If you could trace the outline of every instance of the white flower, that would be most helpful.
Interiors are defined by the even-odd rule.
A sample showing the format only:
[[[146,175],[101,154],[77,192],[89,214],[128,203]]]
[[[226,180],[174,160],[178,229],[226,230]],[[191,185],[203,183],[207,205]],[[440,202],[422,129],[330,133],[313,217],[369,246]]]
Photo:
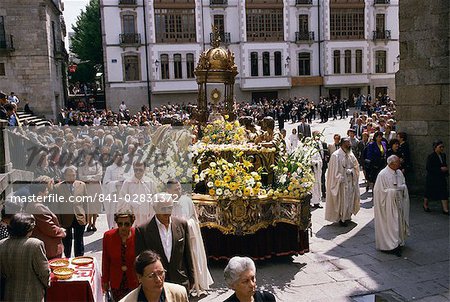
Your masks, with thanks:
[[[238,190],[236,193],[236,194],[238,197],[242,197],[243,194],[241,190]]]
[[[254,178],[250,178],[246,183],[247,186],[252,187],[255,185],[255,181]]]
[[[288,172],[288,168],[286,167],[284,167],[283,170],[283,172]]]
[[[287,176],[286,175],[282,175],[280,178],[280,183],[282,184],[286,183],[287,179]]]
[[[214,168],[216,167],[216,163],[215,162],[211,162],[210,165],[213,169]]]
[[[230,196],[231,195],[231,191],[229,189],[225,189],[224,191],[224,195],[226,196]]]
[[[210,180],[207,184],[208,187],[211,188],[214,186],[213,182],[211,181]]]
[[[220,188],[219,187],[216,191],[216,195],[218,195],[218,196],[222,195],[222,189]]]

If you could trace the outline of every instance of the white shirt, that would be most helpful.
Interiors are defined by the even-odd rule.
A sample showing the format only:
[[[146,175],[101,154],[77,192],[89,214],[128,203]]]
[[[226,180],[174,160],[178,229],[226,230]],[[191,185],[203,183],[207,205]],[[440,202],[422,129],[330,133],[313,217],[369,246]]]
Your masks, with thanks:
[[[8,102],[11,103],[19,104],[17,103],[21,102],[19,100],[15,95],[13,96],[10,95],[8,98]]]
[[[117,191],[116,186],[117,183],[122,182],[124,181],[125,165],[119,166],[117,164],[113,163],[113,164],[107,167],[105,173],[103,180],[104,187],[106,195],[108,193],[113,193]]]
[[[99,126],[101,123],[101,119],[96,117],[95,117],[93,121],[93,123],[95,126]]]
[[[167,259],[169,263],[171,258],[172,244],[172,239],[171,222],[171,218],[169,218],[169,225],[167,229],[159,220],[156,216],[156,221],[158,228],[160,237],[164,251],[165,254],[167,258]]]
[[[152,200],[152,196],[156,191],[154,183],[148,179],[144,177],[142,179],[138,179],[133,175],[131,179],[125,180],[120,191],[121,200],[120,199],[117,207],[118,211],[125,210],[131,210],[135,214],[136,218],[134,225],[138,226],[145,223],[148,223],[154,215],[154,212],[151,201]]]

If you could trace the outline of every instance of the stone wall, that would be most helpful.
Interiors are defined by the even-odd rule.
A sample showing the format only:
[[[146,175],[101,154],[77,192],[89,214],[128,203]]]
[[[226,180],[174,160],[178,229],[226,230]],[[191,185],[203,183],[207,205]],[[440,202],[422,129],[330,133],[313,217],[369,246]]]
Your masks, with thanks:
[[[449,72],[449,38],[450,34],[449,23],[450,16],[449,12],[450,2],[446,0],[423,1],[419,0],[400,1],[400,69],[396,76],[397,111],[398,127],[400,131],[405,131],[409,136],[409,143],[414,167],[411,176],[409,187],[414,193],[423,194],[426,171],[425,166],[427,155],[432,152],[432,142],[437,139],[442,139],[450,156],[449,135],[450,131],[449,126],[450,87]]]
[[[4,17],[6,35],[13,35],[14,51],[7,53],[0,54],[0,62],[5,62],[6,76],[0,78],[0,89],[8,93],[14,91],[21,101],[19,108],[24,106],[28,100],[32,110],[37,114],[44,114],[48,118],[53,118],[64,100],[63,79],[61,67],[62,61],[54,58],[51,22],[55,22],[56,41],[62,40],[59,13],[51,0],[0,0],[0,15]],[[58,99],[59,104],[55,104]]]

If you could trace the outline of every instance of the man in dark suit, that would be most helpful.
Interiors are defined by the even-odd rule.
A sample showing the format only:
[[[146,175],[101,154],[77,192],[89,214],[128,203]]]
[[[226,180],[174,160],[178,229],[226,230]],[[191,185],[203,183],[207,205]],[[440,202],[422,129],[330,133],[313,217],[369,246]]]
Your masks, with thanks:
[[[189,291],[194,283],[194,274],[191,253],[191,248],[189,244],[189,235],[187,221],[171,216],[173,206],[173,202],[168,194],[157,194],[153,206],[156,214],[149,223],[140,226],[136,228],[135,237],[135,244],[136,256],[145,250],[152,250],[161,255],[161,261],[164,267],[167,271],[165,281],[175,283],[184,286]]]
[[[70,258],[72,249],[72,239],[73,237],[74,245],[74,251],[75,257],[82,256],[84,255],[84,245],[83,238],[85,227],[87,223],[87,217],[86,213],[87,205],[87,200],[79,199],[88,195],[85,183],[81,181],[76,180],[76,168],[70,165],[64,172],[64,181],[54,186],[56,197],[63,196],[65,202],[59,205],[58,219],[62,227],[66,229],[66,236],[63,240],[64,250],[65,257]],[[72,238],[72,232],[74,233]]]
[[[301,118],[301,122],[299,126],[298,127],[298,134],[300,139],[304,139],[306,137],[311,137],[311,129],[310,125],[305,122],[305,118],[303,115]]]

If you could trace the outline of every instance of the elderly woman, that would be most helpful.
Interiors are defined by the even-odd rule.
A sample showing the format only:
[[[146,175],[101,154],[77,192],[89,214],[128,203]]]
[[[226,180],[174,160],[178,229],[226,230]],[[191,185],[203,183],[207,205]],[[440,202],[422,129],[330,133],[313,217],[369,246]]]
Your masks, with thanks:
[[[224,270],[224,276],[227,286],[235,291],[233,295],[223,302],[267,302],[276,301],[274,295],[266,291],[256,291],[256,268],[253,260],[247,257],[240,257],[236,256],[236,257],[231,258],[228,264]]]
[[[114,215],[114,219],[118,227],[108,231],[104,234],[103,239],[102,270],[102,286],[104,291],[111,289],[114,301],[118,301],[139,285],[136,276],[134,268],[135,252],[135,230],[132,226],[134,222],[135,218],[134,214],[126,213],[118,213]]]
[[[426,166],[427,173],[426,178],[426,182],[423,206],[424,212],[431,212],[429,205],[429,200],[440,200],[442,205],[442,213],[445,215],[449,215],[449,204],[448,197],[449,195],[447,182],[447,178],[449,174],[449,170],[446,158],[446,154],[444,152],[444,144],[442,140],[438,140],[433,143],[433,152],[427,157]]]
[[[4,298],[5,301],[44,301],[45,290],[49,285],[50,271],[48,265],[48,261],[45,255],[45,249],[44,244],[41,240],[34,238],[30,238],[35,226],[35,220],[32,214],[17,213],[13,216],[8,227],[10,237],[0,241],[0,271],[2,275],[6,280]]]
[[[152,251],[148,250],[143,252],[136,258],[135,269],[139,280],[140,286],[131,292],[119,302],[136,302],[140,301],[157,302],[163,301],[180,302],[188,302],[188,295],[185,287],[174,283],[164,282],[166,271],[162,265],[160,256]]]
[[[377,177],[379,173],[386,165],[386,158],[387,146],[385,141],[383,141],[383,133],[379,131],[374,134],[373,141],[367,145],[366,162],[366,176],[368,181],[372,187],[375,182]]]

